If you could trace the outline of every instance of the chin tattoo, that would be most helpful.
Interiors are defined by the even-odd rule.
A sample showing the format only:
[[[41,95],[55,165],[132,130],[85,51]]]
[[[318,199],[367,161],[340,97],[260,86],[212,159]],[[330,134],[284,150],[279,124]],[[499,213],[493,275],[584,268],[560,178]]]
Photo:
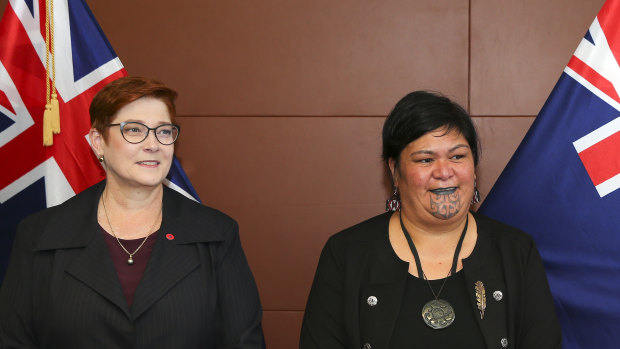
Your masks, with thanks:
[[[457,193],[450,194],[441,194],[439,195],[431,194],[430,200],[430,204],[431,214],[437,218],[448,219],[454,216],[459,212],[461,208],[460,195]]]

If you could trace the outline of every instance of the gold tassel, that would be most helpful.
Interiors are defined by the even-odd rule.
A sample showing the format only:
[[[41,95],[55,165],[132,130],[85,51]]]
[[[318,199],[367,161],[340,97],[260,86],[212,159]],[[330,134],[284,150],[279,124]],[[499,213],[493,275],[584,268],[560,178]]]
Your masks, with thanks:
[[[54,91],[51,95],[51,129],[54,134],[59,134],[60,132],[59,110],[59,104],[56,91]]]
[[[475,291],[477,303],[477,306],[480,311],[481,320],[482,318],[483,320],[485,310],[486,308],[486,300],[485,289],[483,284],[480,280],[475,283]]]
[[[52,77],[51,86],[51,97],[52,119],[52,130],[55,135],[60,133],[59,105],[55,81],[56,83],[55,61],[56,51],[54,33],[54,15],[53,17],[54,10],[54,0],[49,0],[49,6],[50,20],[49,18],[50,40],[49,45],[51,49],[51,79]]]
[[[48,0],[46,0],[46,5],[45,12],[46,16],[45,23],[45,29],[46,59],[45,63],[46,75],[46,100],[45,110],[43,116],[43,146],[49,146],[53,145],[52,116],[52,111],[50,95],[51,92],[50,87],[50,30],[50,21],[49,4]]]
[[[46,104],[46,107],[44,112],[43,121],[43,145],[45,146],[49,146],[53,145],[52,119],[52,111],[51,104]]]

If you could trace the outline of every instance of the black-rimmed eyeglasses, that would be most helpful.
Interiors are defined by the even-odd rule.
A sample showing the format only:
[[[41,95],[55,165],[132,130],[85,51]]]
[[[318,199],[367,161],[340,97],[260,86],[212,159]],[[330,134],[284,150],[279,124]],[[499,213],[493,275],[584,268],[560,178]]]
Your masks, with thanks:
[[[124,139],[128,142],[134,144],[141,143],[148,137],[149,131],[153,130],[157,140],[164,145],[171,145],[177,140],[180,130],[180,126],[173,124],[163,124],[153,128],[151,128],[139,122],[123,122],[119,123],[106,125],[107,127],[120,126],[120,131]]]

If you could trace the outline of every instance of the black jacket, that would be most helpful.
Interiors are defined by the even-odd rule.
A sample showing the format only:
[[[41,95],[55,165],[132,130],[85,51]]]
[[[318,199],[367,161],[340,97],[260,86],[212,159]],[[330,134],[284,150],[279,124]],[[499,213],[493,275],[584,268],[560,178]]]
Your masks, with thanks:
[[[355,349],[362,348],[383,349],[388,347],[405,290],[409,264],[401,260],[395,254],[388,239],[388,229],[390,214],[386,213],[368,220],[332,236],[323,249],[307,304],[303,322],[300,343],[301,349],[322,348],[330,349],[345,348]],[[475,249],[471,256],[463,260],[463,270],[468,287],[471,306],[488,348],[544,349],[560,348],[561,336],[559,324],[541,260],[533,241],[527,234],[481,215],[473,213],[479,230]],[[486,291],[487,306],[483,320],[477,307],[474,285],[478,281],[482,281]],[[378,300],[375,306],[368,305],[367,298],[374,295]],[[493,296],[494,291],[500,291],[503,295],[498,302]]]
[[[262,312],[256,286],[240,244],[237,223],[225,214],[194,202],[168,188],[164,188],[162,225],[146,269],[135,293],[133,305],[129,308],[97,221],[97,203],[106,182],[101,182],[58,206],[44,210],[24,220],[19,226],[9,266],[0,293],[0,335],[4,348],[264,348],[261,324]],[[173,234],[174,240],[167,239],[166,234]]]

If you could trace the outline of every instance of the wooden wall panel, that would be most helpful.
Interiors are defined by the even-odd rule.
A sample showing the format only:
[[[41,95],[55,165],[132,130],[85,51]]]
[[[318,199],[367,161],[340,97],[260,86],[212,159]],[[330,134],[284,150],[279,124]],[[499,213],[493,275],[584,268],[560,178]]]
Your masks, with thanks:
[[[263,318],[263,327],[267,349],[277,348],[288,349],[298,348],[299,338],[303,315],[303,312],[299,311],[265,311]]]
[[[330,0],[198,1],[180,0],[172,2],[161,0],[90,0],[89,4],[116,51],[130,73],[158,77],[180,91],[179,113],[194,115],[382,115],[388,112],[398,98],[413,89],[423,88],[441,90],[467,103],[468,37],[468,1],[464,0],[388,0],[382,1]]]
[[[564,68],[604,2],[604,0],[471,0],[471,57],[470,112],[474,115],[537,115]]]
[[[383,119],[367,117],[233,117],[178,117],[183,132],[177,150],[178,156],[205,204],[215,207],[229,214],[239,221],[243,244],[258,283],[265,309],[303,310],[321,248],[329,235],[382,211],[388,193],[380,153],[380,135]]]
[[[474,121],[481,140],[481,157],[477,171],[477,180],[483,201],[486,196],[508,162],[534,120],[534,116],[518,117],[496,117],[489,116],[485,117],[474,117]]]

